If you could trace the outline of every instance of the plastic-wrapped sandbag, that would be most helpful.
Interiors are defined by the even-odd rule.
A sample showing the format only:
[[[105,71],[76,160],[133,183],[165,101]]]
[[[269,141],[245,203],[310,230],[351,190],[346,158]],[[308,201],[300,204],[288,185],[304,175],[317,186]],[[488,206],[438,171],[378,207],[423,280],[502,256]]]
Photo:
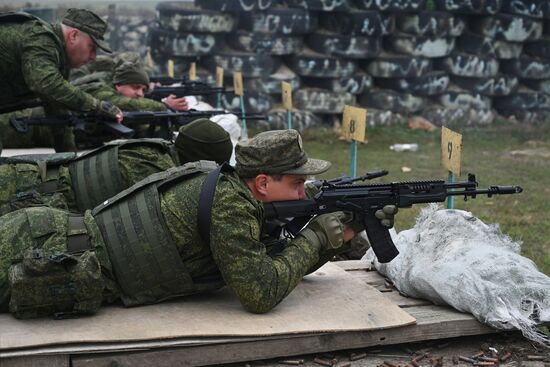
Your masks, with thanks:
[[[550,347],[550,339],[538,331],[535,326],[543,322],[550,322],[550,277],[540,272],[532,261],[520,255],[520,243],[512,241],[508,236],[501,233],[498,225],[487,225],[468,212],[460,210],[438,210],[438,205],[431,205],[421,212],[414,227],[396,234],[393,230],[392,238],[400,253],[394,260],[386,264],[379,264],[371,248],[363,258],[374,262],[376,269],[393,281],[399,291],[411,297],[427,299],[437,304],[447,304],[460,311],[471,313],[481,322],[499,329],[519,329],[529,339]]]

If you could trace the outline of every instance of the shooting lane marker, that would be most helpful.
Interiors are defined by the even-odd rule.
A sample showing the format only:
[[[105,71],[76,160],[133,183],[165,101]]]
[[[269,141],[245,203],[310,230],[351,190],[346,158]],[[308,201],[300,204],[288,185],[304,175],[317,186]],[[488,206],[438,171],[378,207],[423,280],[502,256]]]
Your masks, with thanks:
[[[441,140],[441,159],[442,165],[448,172],[448,179],[449,183],[455,182],[455,177],[460,176],[461,164],[462,140],[462,135],[451,130],[445,127],[442,127]],[[449,196],[447,200],[447,209],[454,209],[454,196]]]
[[[151,53],[149,50],[146,55],[146,66],[150,67],[148,68],[153,68],[154,66],[154,62],[152,58]]]
[[[290,83],[288,82],[283,82],[285,81],[281,82],[282,90],[282,95],[283,107],[286,109],[287,113],[287,123],[288,129],[292,129],[292,112],[291,114],[292,108],[292,87]]]
[[[343,112],[342,137],[347,140],[351,140],[351,151],[350,174],[351,179],[356,177],[357,157],[357,141],[361,142],[365,142],[366,129],[367,109],[350,106],[346,105]]]
[[[174,61],[171,59],[170,58],[167,62],[167,67],[168,75],[170,78],[174,78]]]
[[[192,62],[190,66],[189,73],[189,80],[191,81],[195,81],[197,79],[196,70],[196,63],[194,62]]]
[[[221,67],[217,66],[216,69],[216,87],[221,88],[223,88],[224,80],[223,81],[224,75],[224,69]],[[220,90],[217,95],[217,108],[220,109],[221,107],[222,102],[221,100],[222,94],[221,90]]]
[[[240,140],[244,141],[248,140],[248,134],[247,130],[245,110],[244,97],[244,92],[243,81],[241,72],[233,72],[233,78],[234,94],[240,97],[240,104],[242,115],[242,124],[241,135]]]

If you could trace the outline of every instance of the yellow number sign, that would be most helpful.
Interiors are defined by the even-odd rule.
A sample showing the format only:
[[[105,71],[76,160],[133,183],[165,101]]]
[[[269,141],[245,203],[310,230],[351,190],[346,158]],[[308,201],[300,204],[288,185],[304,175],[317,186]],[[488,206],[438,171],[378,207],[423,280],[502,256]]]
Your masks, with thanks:
[[[233,74],[233,78],[234,94],[238,96],[242,96],[244,95],[243,84],[242,73],[240,72],[234,72]]]
[[[365,142],[366,128],[367,109],[350,106],[345,106],[343,114],[343,118],[342,135],[346,140],[352,139],[361,142]]]
[[[171,59],[169,59],[167,63],[168,75],[169,77],[174,78],[174,61]]]
[[[282,88],[282,95],[283,107],[287,110],[292,110],[292,87],[290,83],[286,82],[282,81],[284,82],[281,82]]]
[[[196,70],[196,63],[194,62],[192,62],[190,66],[189,73],[189,80],[193,80],[192,81],[197,79]]]
[[[441,158],[443,167],[457,176],[460,176],[461,164],[462,139],[462,135],[451,130],[445,127],[442,128],[441,143]]]
[[[216,86],[221,88],[222,87],[223,87],[224,70],[223,68],[218,66],[217,68],[216,66]]]

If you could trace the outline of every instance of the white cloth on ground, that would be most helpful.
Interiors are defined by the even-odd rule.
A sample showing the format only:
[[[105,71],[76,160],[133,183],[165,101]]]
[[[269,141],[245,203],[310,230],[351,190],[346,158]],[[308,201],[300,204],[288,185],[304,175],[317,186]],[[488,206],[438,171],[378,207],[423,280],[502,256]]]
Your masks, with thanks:
[[[460,311],[471,313],[481,322],[499,329],[519,329],[529,339],[550,347],[550,339],[535,328],[537,324],[550,321],[550,277],[539,271],[533,261],[520,255],[520,243],[512,241],[507,235],[502,234],[498,225],[487,225],[468,212],[460,210],[438,210],[438,205],[430,205],[421,212],[413,228],[399,233],[393,231],[392,238],[400,253],[394,260],[386,264],[378,263],[371,248],[363,258],[374,262],[376,269],[393,281],[399,291],[412,297],[427,299],[437,304],[447,304]]]

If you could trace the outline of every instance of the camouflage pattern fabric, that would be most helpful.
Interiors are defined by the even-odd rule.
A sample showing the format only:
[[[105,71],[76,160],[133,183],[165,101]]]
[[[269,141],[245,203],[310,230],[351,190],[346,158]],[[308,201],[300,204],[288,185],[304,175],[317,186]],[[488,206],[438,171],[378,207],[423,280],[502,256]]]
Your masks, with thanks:
[[[67,82],[69,68],[60,24],[50,25],[38,20],[29,20],[24,22],[14,23],[0,23],[0,49],[4,50],[0,55],[0,79],[3,83],[3,87],[0,93],[0,105],[12,103],[31,98],[38,97],[47,103],[71,110],[88,112],[92,111],[99,102],[89,95]]]
[[[39,249],[62,252],[66,250],[67,244],[68,222],[68,212],[45,207],[38,207],[19,210],[0,217],[0,312],[7,312],[10,295],[7,273],[11,263],[21,259],[26,251],[30,249]],[[84,220],[90,243],[100,262],[105,283],[104,299],[115,299],[118,290],[112,279],[111,267],[98,229],[91,215],[86,213]]]
[[[243,181],[236,174],[225,174],[220,177],[213,202],[210,247],[201,239],[197,230],[197,206],[204,175],[189,180],[168,189],[161,195],[161,210],[184,264],[194,279],[216,275],[220,271],[224,281],[238,297],[244,308],[252,312],[261,313],[269,311],[288,295],[296,286],[307,272],[320,264],[319,247],[310,243],[300,235],[288,242],[282,251],[268,256],[266,245],[260,241],[263,219],[263,204],[255,199]]]
[[[132,98],[121,95],[112,86],[104,85],[94,90],[90,90],[89,93],[98,99],[109,101],[111,102],[124,111],[166,111],[167,107],[164,103],[146,98]],[[148,131],[149,125],[145,124],[131,127],[135,130],[134,138],[143,138],[148,136]]]
[[[126,97],[120,94],[111,86],[106,85],[89,93],[98,99],[110,101],[124,111],[166,111],[167,109],[166,105],[161,102],[146,98],[132,98]]]
[[[9,120],[13,117],[17,118],[44,117],[44,110],[39,106],[38,108],[28,109],[0,115],[0,130],[2,133],[0,136],[0,143],[3,144],[4,148],[22,148],[45,147],[54,147],[55,143],[55,131],[51,128],[35,126],[28,126],[28,133],[22,134],[18,133],[11,125]]]
[[[73,212],[78,212],[76,201],[68,165],[60,165],[57,183],[57,193],[48,195],[40,195],[36,191],[42,182],[38,166],[34,164],[18,164],[0,165],[0,214],[4,214],[23,207],[42,205],[49,205],[56,208],[67,209]],[[169,153],[158,148],[146,144],[142,145],[133,145],[119,148],[119,160],[118,164],[125,187],[130,186],[153,173],[160,172],[176,165]]]
[[[200,175],[168,188],[161,196],[161,211],[186,269],[202,290],[220,288],[219,274],[239,299],[244,308],[251,312],[262,313],[269,311],[284,299],[296,286],[305,274],[314,270],[333,257],[333,252],[320,253],[320,245],[311,243],[299,234],[295,239],[287,241],[283,249],[275,252],[267,252],[278,241],[261,237],[263,218],[263,204],[255,199],[246,185],[236,174],[222,174],[218,183],[213,203],[210,247],[201,238],[197,230],[197,208],[199,195],[205,175]],[[12,259],[19,257],[29,248],[40,248],[58,250],[65,250],[67,239],[67,213],[46,207],[19,210],[0,217],[0,311],[6,312],[11,289],[6,281],[6,273]],[[96,255],[99,259],[106,286],[103,295],[105,301],[112,303],[120,294],[114,279],[110,262],[96,222],[87,210],[85,220],[86,228]]]

